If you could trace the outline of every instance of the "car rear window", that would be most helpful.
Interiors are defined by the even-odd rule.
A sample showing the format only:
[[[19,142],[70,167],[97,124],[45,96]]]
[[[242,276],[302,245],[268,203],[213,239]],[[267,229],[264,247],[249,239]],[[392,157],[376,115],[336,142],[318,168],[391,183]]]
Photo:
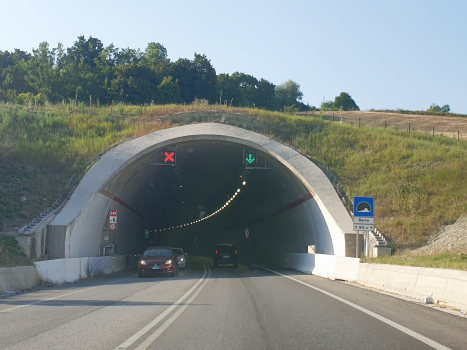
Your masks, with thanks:
[[[235,247],[234,246],[226,245],[219,245],[217,248],[217,249],[219,252],[220,253],[233,253],[235,251]]]
[[[182,249],[178,248],[172,248],[172,250],[174,253],[175,254],[182,255],[183,253]]]
[[[171,256],[173,255],[172,250],[168,249],[154,249],[152,250],[148,250],[144,252],[144,257],[162,257]]]

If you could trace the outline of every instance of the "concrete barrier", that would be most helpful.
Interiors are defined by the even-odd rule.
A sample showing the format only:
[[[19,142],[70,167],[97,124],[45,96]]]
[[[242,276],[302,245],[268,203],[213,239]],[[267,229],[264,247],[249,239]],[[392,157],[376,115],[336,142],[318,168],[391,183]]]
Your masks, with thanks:
[[[28,289],[33,287],[40,283],[40,278],[36,269],[34,266],[19,266],[21,267],[5,268],[0,268],[0,295],[8,291],[19,291]]]
[[[53,283],[58,283],[73,282],[90,276],[89,271],[89,258],[87,257],[80,258],[58,259],[37,262],[35,263],[39,275],[43,281]]]
[[[356,281],[357,279],[360,259],[339,256],[322,254],[295,253],[286,254],[286,267],[306,273],[334,280],[336,279],[350,281]]]
[[[126,264],[127,258],[124,254],[119,256],[110,257],[112,256],[98,257],[89,257],[89,269],[92,276],[99,273],[108,274],[122,270],[126,268]]]
[[[120,255],[118,256],[93,257],[71,258],[59,259],[37,262],[34,264],[36,265],[38,274],[43,281],[51,283],[59,283],[72,282],[99,274],[107,274],[119,271],[126,268],[126,255]]]
[[[390,292],[407,296],[421,300],[427,296],[432,296],[436,303],[438,300],[446,302],[448,305],[467,310],[467,271],[454,270],[393,265],[379,264],[370,264],[362,263],[359,268],[357,282],[363,285]]]
[[[285,255],[286,267],[306,273],[330,279],[335,279],[349,281],[355,281],[362,285],[393,293],[410,297],[421,300],[425,297],[430,296],[436,301],[444,301],[447,305],[467,310],[467,271],[392,265],[360,263],[360,259],[322,254],[292,253]]]

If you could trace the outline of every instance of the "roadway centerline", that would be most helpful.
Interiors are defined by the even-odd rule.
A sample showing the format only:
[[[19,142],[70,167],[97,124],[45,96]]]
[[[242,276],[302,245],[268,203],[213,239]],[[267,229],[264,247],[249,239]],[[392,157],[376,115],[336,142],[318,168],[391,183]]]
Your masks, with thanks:
[[[146,350],[165,330],[179,317],[194,300],[199,294],[209,280],[211,274],[211,270],[208,266],[209,271],[208,275],[204,282],[186,303],[176,312],[163,324],[159,328],[155,330],[153,334],[152,334],[138,346],[135,350]]]
[[[451,349],[406,327],[399,324],[387,318],[338,296],[317,287],[311,285],[307,283],[273,270],[257,265],[252,265],[263,269],[292,280],[326,295],[339,301],[360,311],[381,321],[418,340],[438,350],[451,350]]]
[[[207,277],[208,271],[203,263],[204,274],[203,275],[194,286],[173,304],[167,309],[148,324],[129,338],[124,342],[115,348],[114,350],[122,350],[126,349],[133,344],[148,332],[168,315],[188,297],[203,281],[207,282],[206,275]],[[205,283],[200,287],[200,291],[204,287]],[[190,298],[189,304],[191,303],[193,298]],[[208,266],[210,277],[211,270]],[[166,324],[164,323],[160,328],[161,328]],[[199,292],[194,294],[197,296]],[[177,312],[175,315],[179,314]]]

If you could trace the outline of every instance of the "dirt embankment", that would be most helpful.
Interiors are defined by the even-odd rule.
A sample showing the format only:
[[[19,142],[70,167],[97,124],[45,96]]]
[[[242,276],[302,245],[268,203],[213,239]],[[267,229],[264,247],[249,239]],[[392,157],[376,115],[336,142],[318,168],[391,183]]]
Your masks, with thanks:
[[[442,227],[440,230],[431,236],[427,245],[414,251],[415,254],[426,255],[438,254],[443,252],[458,253],[462,253],[467,254],[467,216],[459,218],[454,224]]]
[[[412,132],[422,132],[432,134],[434,129],[435,135],[440,135],[457,138],[458,136],[462,139],[467,139],[467,118],[446,116],[428,115],[405,114],[382,112],[351,111],[327,111],[322,113],[326,116],[325,119],[340,122],[356,125],[367,126],[392,128],[396,128],[400,130],[409,130],[409,125]],[[320,112],[300,112],[299,115],[318,115]]]

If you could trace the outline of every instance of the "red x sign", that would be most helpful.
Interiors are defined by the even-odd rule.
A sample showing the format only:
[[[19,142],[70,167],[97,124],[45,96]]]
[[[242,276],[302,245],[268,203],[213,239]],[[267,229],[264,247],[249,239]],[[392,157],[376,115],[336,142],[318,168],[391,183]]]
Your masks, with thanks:
[[[164,163],[175,163],[175,152],[171,151],[165,151],[164,154]]]

